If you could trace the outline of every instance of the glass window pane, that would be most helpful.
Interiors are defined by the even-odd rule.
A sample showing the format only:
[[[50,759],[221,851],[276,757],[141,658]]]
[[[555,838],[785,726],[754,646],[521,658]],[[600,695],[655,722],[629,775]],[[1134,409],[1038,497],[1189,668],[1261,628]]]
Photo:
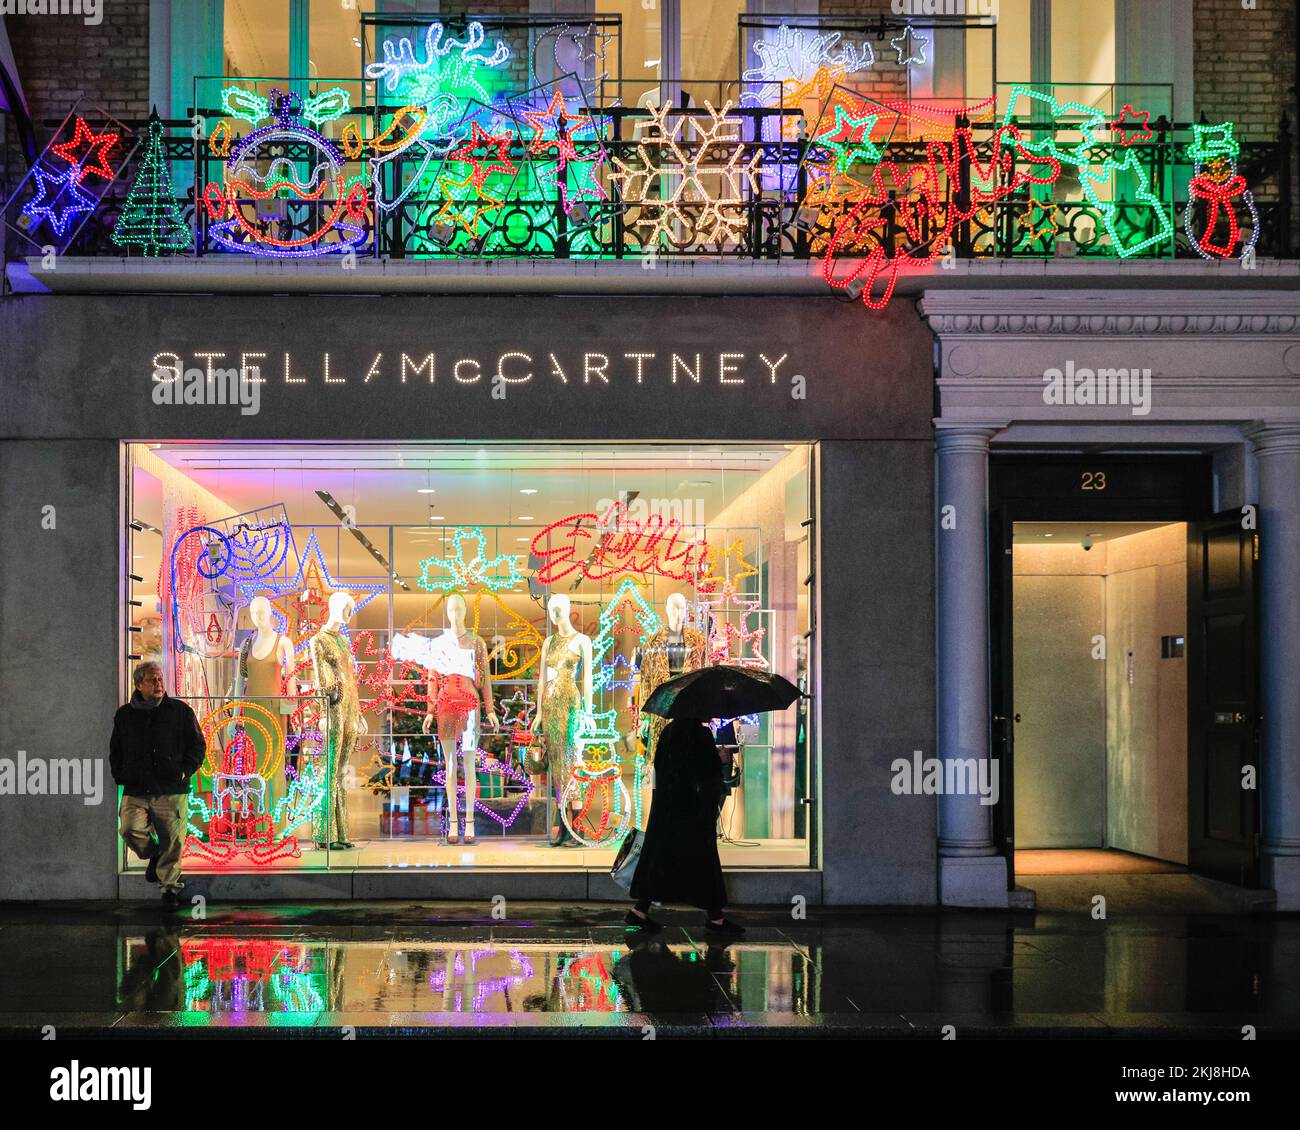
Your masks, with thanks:
[[[689,84],[693,79],[734,84],[739,81],[739,54],[738,17],[746,8],[745,0],[692,0],[681,5],[681,78]],[[729,85],[730,97],[735,97],[735,85]],[[709,94],[711,102],[718,95]]]
[[[1110,108],[1110,86],[1115,82],[1115,23],[1114,0],[1053,0],[1051,11],[1051,76],[1057,99]]]
[[[376,0],[350,0],[347,7],[338,0],[310,0],[309,23],[309,78],[314,79],[358,78],[360,74],[361,58],[362,15],[375,11]],[[373,59],[373,47],[365,54],[368,59]]]
[[[289,72],[290,16],[288,0],[224,0],[224,75],[255,78],[288,76]]]

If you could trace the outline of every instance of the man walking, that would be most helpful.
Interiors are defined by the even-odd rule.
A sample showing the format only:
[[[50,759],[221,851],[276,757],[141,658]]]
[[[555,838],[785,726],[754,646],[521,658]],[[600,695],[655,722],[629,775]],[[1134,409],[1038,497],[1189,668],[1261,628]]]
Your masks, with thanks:
[[[180,859],[186,833],[188,796],[192,777],[205,757],[205,741],[194,712],[186,703],[165,694],[161,665],[147,660],[136,667],[133,674],[134,691],[129,702],[116,712],[110,746],[110,767],[115,782],[124,789],[119,814],[119,834],[136,856],[148,860],[146,879],[160,884],[165,907],[179,907],[182,882]]]

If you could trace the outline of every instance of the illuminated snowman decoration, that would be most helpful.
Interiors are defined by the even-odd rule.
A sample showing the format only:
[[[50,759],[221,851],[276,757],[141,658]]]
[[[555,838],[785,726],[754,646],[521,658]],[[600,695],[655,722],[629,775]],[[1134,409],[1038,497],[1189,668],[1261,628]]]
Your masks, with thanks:
[[[227,88],[221,100],[228,115],[256,124],[269,118],[273,120],[232,145],[228,124],[223,121],[208,140],[212,153],[226,158],[223,183],[209,182],[202,196],[211,224],[212,240],[226,250],[271,257],[301,258],[359,251],[367,241],[368,196],[362,175],[347,175],[345,156],[333,142],[319,132],[320,125],[350,112],[349,92],[337,88],[302,99],[299,94],[272,90],[269,99],[243,89]]]

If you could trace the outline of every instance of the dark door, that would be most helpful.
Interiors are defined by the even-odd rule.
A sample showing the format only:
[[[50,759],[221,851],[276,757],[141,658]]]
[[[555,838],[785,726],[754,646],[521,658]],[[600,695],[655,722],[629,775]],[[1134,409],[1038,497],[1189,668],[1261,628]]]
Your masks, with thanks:
[[[1257,884],[1258,788],[1243,788],[1244,769],[1257,766],[1257,631],[1255,591],[1256,533],[1243,530],[1240,512],[1231,516],[1192,525],[1189,540],[1189,865],[1195,872],[1236,884]]]

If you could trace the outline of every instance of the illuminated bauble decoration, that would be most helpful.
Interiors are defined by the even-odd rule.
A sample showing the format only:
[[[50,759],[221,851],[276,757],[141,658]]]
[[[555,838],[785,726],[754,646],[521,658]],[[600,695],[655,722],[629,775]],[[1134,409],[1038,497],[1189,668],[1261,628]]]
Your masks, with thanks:
[[[362,174],[347,175],[346,158],[337,146],[317,130],[320,125],[350,111],[349,93],[338,88],[302,99],[300,95],[273,90],[269,100],[241,89],[226,89],[222,103],[230,115],[255,123],[270,117],[275,119],[230,147],[222,183],[210,182],[203,191],[203,202],[214,225],[209,229],[212,240],[227,250],[271,257],[313,257],[359,250],[368,242],[367,219],[369,200]],[[266,216],[269,201],[282,202],[283,212]]]

